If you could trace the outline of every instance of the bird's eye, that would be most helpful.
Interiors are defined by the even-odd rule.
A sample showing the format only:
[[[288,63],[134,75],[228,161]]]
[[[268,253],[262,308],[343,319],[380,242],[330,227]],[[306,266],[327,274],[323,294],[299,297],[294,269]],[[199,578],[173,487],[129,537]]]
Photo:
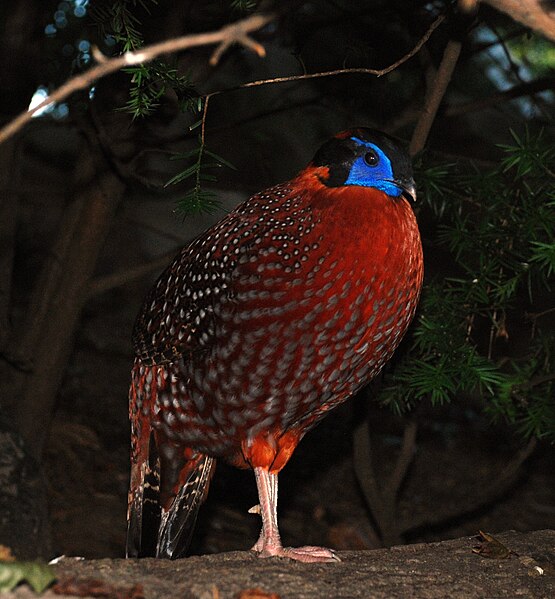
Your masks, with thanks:
[[[379,160],[377,153],[375,151],[371,150],[364,155],[364,160],[367,165],[373,167],[377,165]]]

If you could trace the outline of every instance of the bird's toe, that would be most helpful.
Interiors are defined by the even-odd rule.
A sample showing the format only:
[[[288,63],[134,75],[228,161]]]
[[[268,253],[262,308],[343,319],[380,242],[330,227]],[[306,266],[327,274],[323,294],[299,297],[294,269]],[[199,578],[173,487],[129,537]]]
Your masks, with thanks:
[[[266,548],[259,552],[259,557],[282,557],[305,563],[328,563],[342,561],[333,550],[324,547],[312,546],[303,546],[301,547],[275,547],[271,549]]]

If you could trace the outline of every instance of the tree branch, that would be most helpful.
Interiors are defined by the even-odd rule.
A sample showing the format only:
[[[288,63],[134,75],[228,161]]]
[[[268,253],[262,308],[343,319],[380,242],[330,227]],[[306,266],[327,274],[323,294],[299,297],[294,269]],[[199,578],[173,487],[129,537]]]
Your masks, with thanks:
[[[211,60],[212,66],[216,63],[223,51],[218,53],[219,48],[223,46],[224,50],[234,43],[242,44],[256,51],[260,56],[264,56],[264,48],[249,38],[248,34],[259,29],[271,21],[273,17],[269,15],[255,15],[224,27],[218,31],[185,36],[168,40],[142,48],[134,52],[127,52],[120,56],[108,59],[97,49],[93,54],[98,64],[86,71],[72,78],[52,93],[42,102],[32,109],[22,113],[10,122],[0,130],[0,144],[31,120],[33,115],[50,104],[59,102],[76,91],[88,88],[96,81],[125,67],[145,63],[163,54],[174,53],[188,48],[216,44],[220,44]]]
[[[377,477],[373,466],[367,418],[365,418],[355,428],[353,434],[353,458],[355,473],[359,483],[368,507],[375,518],[379,527],[382,519],[381,516],[383,509],[383,500],[381,492],[377,483]]]
[[[507,14],[513,19],[536,31],[555,42],[555,13],[552,8],[549,10],[550,3],[539,0],[482,0],[496,9]]]
[[[425,106],[413,133],[409,148],[410,155],[413,156],[423,149],[429,134],[440,104],[443,98],[460,54],[462,44],[458,41],[450,40],[445,49],[442,60],[430,91],[426,100]]]
[[[187,36],[169,40],[143,48],[139,51],[126,53],[115,58],[108,59],[97,50],[93,55],[99,64],[85,72],[71,79],[51,94],[42,102],[31,110],[21,114],[0,130],[0,143],[6,140],[27,123],[36,112],[53,103],[59,102],[76,91],[87,88],[94,82],[124,67],[143,63],[163,54],[176,52],[188,48],[219,43],[210,60],[210,64],[215,65],[225,50],[233,43],[238,43],[256,51],[260,56],[264,56],[264,48],[246,34],[258,30],[271,20],[273,16],[255,15],[214,32]],[[434,21],[412,50],[388,67],[381,69],[359,68],[350,68],[252,81],[241,85],[207,94],[204,99],[230,91],[257,86],[349,74],[368,74],[380,77],[394,70],[414,56],[423,47],[437,27],[444,21],[445,15],[440,15]],[[206,121],[206,110],[202,119]]]
[[[423,149],[436,116],[439,107],[450,81],[461,51],[462,43],[455,39],[451,39],[446,46],[439,68],[435,76],[426,98],[424,109],[416,125],[409,147],[409,152],[412,157]],[[458,0],[458,9],[461,15],[473,15],[476,10],[478,0]]]
[[[490,96],[472,101],[467,103],[448,106],[442,114],[449,117],[468,113],[481,110],[498,104],[505,101],[525,96],[530,96],[538,93],[542,91],[555,89],[555,77],[543,77],[533,81],[526,82],[496,93]]]
[[[44,288],[49,289],[47,311],[42,310],[42,321],[34,323],[35,329],[32,333],[36,340],[29,353],[33,369],[25,383],[14,410],[14,421],[32,455],[40,459],[51,421],[56,396],[72,346],[72,341],[85,299],[86,290],[117,207],[124,194],[124,185],[109,167],[101,154],[93,149],[83,148],[82,159],[76,163],[76,199],[68,209],[71,235],[68,239],[64,234],[59,248],[65,250],[60,263],[53,269],[51,263],[45,264],[43,280],[49,276],[55,280],[47,279],[37,290]]]

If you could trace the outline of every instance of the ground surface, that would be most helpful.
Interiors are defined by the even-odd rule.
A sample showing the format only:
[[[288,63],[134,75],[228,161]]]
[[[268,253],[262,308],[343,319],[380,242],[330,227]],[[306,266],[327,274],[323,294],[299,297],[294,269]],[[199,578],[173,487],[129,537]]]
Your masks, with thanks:
[[[531,533],[506,532],[496,536],[510,556],[503,550],[492,553],[500,557],[487,558],[472,551],[479,544],[476,538],[468,537],[437,543],[400,546],[381,550],[340,552],[342,562],[329,564],[299,564],[278,558],[260,559],[249,552],[235,552],[183,559],[172,562],[161,560],[62,560],[55,568],[61,584],[68,586],[69,579],[74,588],[103,588],[105,597],[160,599],[174,597],[189,599],[364,599],[476,599],[519,598],[552,599],[555,595],[555,531],[538,531]],[[28,588],[21,587],[5,598],[15,597],[22,599],[34,596]],[[49,599],[58,595],[49,590],[43,597]],[[250,589],[259,589],[259,593],[246,593]]]

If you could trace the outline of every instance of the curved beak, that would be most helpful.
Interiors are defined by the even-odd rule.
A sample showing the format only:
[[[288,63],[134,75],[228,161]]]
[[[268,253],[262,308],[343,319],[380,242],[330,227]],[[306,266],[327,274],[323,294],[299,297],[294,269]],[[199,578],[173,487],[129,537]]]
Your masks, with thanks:
[[[411,177],[411,179],[405,179],[407,180],[397,181],[402,190],[402,195],[407,199],[416,202],[417,197],[416,194],[416,186],[414,181]]]

